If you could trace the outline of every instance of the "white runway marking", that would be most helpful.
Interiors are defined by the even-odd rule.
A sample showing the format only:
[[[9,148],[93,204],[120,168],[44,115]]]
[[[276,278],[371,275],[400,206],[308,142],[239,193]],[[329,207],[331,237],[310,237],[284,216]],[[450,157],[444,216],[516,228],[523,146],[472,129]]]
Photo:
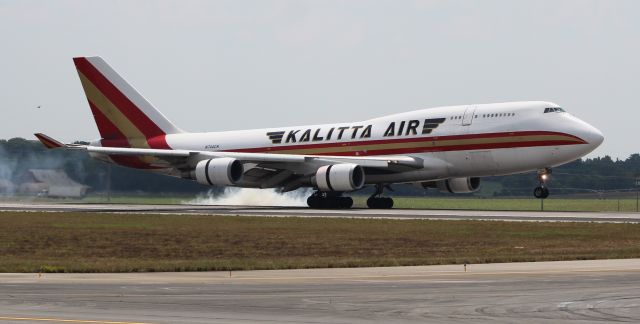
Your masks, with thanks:
[[[506,211],[445,210],[392,209],[388,210],[364,209],[334,210],[323,210],[304,208],[278,207],[249,207],[227,206],[177,205],[147,205],[125,204],[52,204],[0,203],[0,211],[82,212],[104,212],[145,214],[150,213],[173,214],[226,215],[276,217],[324,217],[357,218],[410,219],[476,220],[527,221],[554,221],[593,222],[640,223],[640,213],[558,212]]]

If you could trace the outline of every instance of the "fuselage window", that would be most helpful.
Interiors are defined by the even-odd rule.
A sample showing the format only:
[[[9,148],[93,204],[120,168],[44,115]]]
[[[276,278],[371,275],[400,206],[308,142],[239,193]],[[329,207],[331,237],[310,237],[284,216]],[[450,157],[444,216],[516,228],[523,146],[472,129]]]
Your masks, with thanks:
[[[559,107],[554,107],[552,108],[545,108],[544,113],[557,112],[565,112],[565,110]]]

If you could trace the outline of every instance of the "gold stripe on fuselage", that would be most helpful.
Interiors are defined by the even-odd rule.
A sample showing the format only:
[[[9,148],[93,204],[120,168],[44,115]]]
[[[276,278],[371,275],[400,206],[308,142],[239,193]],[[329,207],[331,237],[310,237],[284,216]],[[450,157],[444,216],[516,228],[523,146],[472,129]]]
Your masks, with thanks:
[[[440,147],[475,145],[481,145],[534,142],[549,141],[573,141],[579,143],[575,138],[564,135],[557,135],[521,135],[509,137],[479,138],[463,139],[441,140],[434,139],[416,142],[391,143],[375,144],[357,145],[357,143],[345,143],[340,146],[336,146],[315,148],[290,149],[274,147],[264,150],[271,153],[312,155],[334,153],[341,153],[384,150],[411,149],[436,149]]]

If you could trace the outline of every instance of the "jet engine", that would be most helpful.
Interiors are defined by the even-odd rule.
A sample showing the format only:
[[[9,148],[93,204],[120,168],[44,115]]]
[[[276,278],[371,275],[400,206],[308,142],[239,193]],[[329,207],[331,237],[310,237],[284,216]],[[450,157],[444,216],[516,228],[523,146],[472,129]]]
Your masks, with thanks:
[[[424,188],[435,188],[444,193],[469,193],[474,192],[478,190],[480,185],[480,178],[474,177],[468,177],[466,178],[451,178],[443,180],[422,183]]]
[[[200,184],[209,185],[217,185],[224,186],[233,185],[242,179],[244,171],[244,168],[241,162],[233,158],[213,158],[215,159],[204,160],[197,163],[195,170],[195,178]]]
[[[314,181],[320,191],[328,192],[329,191],[336,191],[340,192],[357,190],[363,187],[365,180],[365,174],[363,169],[361,166],[354,164],[337,164],[333,165],[328,165],[320,167],[316,172],[314,179]]]

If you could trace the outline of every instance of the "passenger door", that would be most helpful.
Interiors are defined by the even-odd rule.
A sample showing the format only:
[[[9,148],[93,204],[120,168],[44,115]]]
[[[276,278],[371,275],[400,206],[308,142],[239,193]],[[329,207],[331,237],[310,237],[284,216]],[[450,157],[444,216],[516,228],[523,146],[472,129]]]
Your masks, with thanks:
[[[475,106],[468,106],[465,111],[462,122],[463,127],[464,126],[468,126],[472,124],[477,106],[473,105]]]

